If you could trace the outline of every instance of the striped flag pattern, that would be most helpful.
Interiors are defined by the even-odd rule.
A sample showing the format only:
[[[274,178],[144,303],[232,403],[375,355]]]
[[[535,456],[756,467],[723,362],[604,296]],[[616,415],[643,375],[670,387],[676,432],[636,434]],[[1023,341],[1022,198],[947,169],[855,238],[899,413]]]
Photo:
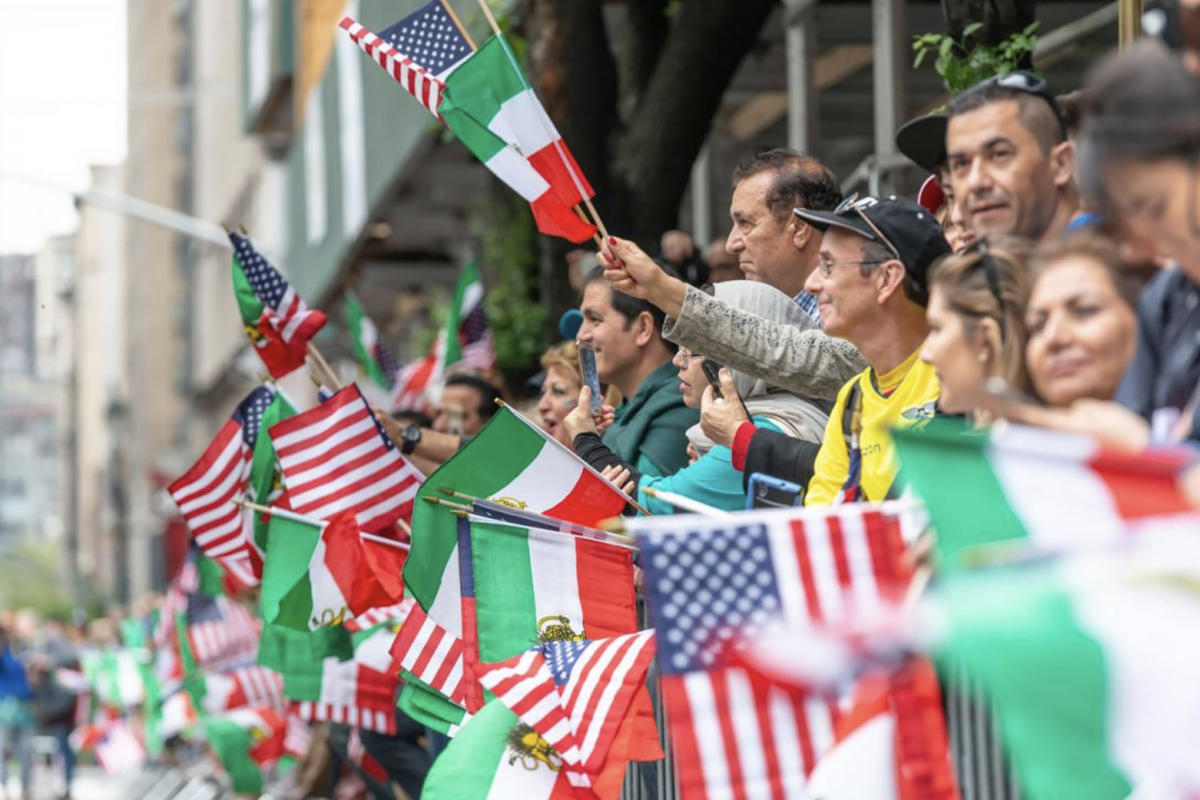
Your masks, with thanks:
[[[289,708],[285,718],[284,749],[285,755],[301,758],[307,755],[312,742],[312,728],[308,721],[301,717],[294,708]]]
[[[454,703],[461,705],[465,703],[463,641],[428,617],[422,608],[414,603],[391,646],[391,655],[399,665],[430,687],[440,692]]]
[[[231,676],[236,684],[238,692],[235,697],[242,701],[237,705],[269,706],[282,710],[284,706],[282,674],[257,664],[252,664],[233,669]]]
[[[441,119],[438,109],[444,84],[432,74],[398,51],[390,44],[350,17],[344,17],[339,25],[367,55],[378,63],[380,67],[436,117]]]
[[[483,667],[479,675],[480,684],[490,690],[524,722],[541,734],[563,759],[568,780],[574,786],[587,787],[603,766],[610,746],[637,690],[642,686],[655,650],[653,629],[595,641],[560,641],[548,642],[504,662]]]
[[[411,519],[413,500],[424,477],[399,452],[383,430],[357,387],[351,384],[314,408],[276,424],[269,429],[279,460],[292,510],[323,521],[348,510],[357,515],[359,527],[370,532],[383,531],[400,518]]]
[[[256,586],[257,580],[251,570],[248,550],[253,547],[246,533],[245,511],[231,501],[245,493],[251,461],[263,414],[274,398],[274,391],[261,385],[243,400],[196,463],[183,475],[168,486],[168,492],[184,517],[195,540],[206,555],[219,561],[244,584]]]
[[[666,518],[634,522],[646,572],[647,595],[658,629],[662,687],[683,798],[691,800],[724,796],[758,796],[780,800],[799,792],[820,757],[832,744],[839,713],[836,701],[755,678],[730,652],[733,647],[783,627],[841,620],[852,613],[869,613],[901,593],[911,579],[897,516],[876,506],[856,504],[818,510],[757,512],[724,519]]]
[[[377,707],[365,707],[350,703],[325,703],[313,701],[300,701],[293,704],[294,709],[301,719],[311,722],[336,722],[390,735],[396,733],[394,716],[389,710]]]
[[[303,299],[280,274],[252,245],[249,238],[230,231],[229,237],[242,270],[256,296],[263,305],[263,315],[285,344],[304,343],[322,327],[326,321],[325,313],[315,309],[309,309]]]
[[[220,668],[221,666],[255,660],[259,643],[259,624],[246,608],[224,596],[212,600],[218,609],[215,618],[192,622],[187,625],[188,642],[198,666]]]
[[[406,598],[400,602],[394,605],[370,609],[343,622],[343,627],[352,632],[361,632],[383,624],[400,626],[416,603],[413,598]]]

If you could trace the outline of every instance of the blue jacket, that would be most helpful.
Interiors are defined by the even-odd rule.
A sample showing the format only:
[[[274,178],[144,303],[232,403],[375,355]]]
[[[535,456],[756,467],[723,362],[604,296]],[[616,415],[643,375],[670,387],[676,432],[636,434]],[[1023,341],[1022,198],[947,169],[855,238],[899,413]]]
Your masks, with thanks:
[[[653,514],[670,514],[679,513],[677,509],[669,503],[647,495],[644,490],[649,487],[678,494],[725,511],[744,510],[746,502],[746,492],[742,473],[732,465],[732,451],[727,447],[717,444],[700,458],[672,475],[661,477],[642,476],[638,484],[638,502]],[[753,417],[752,420],[757,428],[779,432],[779,427],[762,417]]]
[[[1167,408],[1184,409],[1200,381],[1200,288],[1177,267],[1161,270],[1144,290],[1139,300],[1137,342],[1135,353],[1116,395],[1116,401],[1150,421],[1156,409]],[[1192,422],[1191,443],[1200,442],[1200,404],[1198,404]]]
[[[32,698],[32,693],[26,675],[24,666],[12,652],[11,648],[6,645],[0,653],[0,698],[14,697],[20,700],[28,700]]]

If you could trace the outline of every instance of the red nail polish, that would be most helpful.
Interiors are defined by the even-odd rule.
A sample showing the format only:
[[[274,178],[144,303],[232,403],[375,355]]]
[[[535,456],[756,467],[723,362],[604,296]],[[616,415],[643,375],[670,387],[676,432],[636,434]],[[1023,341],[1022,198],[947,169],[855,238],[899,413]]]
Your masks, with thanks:
[[[617,245],[617,241],[615,237],[611,236],[610,236],[608,240],[609,244],[613,246]]]

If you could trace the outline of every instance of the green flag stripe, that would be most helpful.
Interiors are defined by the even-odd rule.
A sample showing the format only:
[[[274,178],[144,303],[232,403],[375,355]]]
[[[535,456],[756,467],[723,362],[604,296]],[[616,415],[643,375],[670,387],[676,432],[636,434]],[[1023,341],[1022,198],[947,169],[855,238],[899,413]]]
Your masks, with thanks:
[[[1005,568],[948,582],[945,599],[950,625],[948,642],[940,654],[949,664],[962,663],[983,682],[993,700],[1000,727],[1027,796],[1035,800],[1114,800],[1128,796],[1132,786],[1110,760],[1106,735],[1111,678],[1102,647],[1079,626],[1070,597],[1062,591],[1058,573],[1047,566],[1026,577]]]
[[[963,550],[975,545],[1027,537],[1027,531],[1009,501],[1003,487],[987,457],[986,436],[966,431],[961,423],[935,420],[922,429],[897,429],[893,434],[901,466],[901,479],[923,499],[938,534],[937,545],[946,563],[952,565]]]
[[[444,498],[441,488],[450,488],[479,497],[490,497],[506,486],[535,459],[546,443],[515,416],[501,412],[494,415],[476,437],[458,454],[435,471],[421,487],[414,507],[413,530],[413,545],[404,567],[404,577],[414,596],[426,610],[433,601],[447,561],[457,544],[456,518],[447,508],[424,501],[424,497]]]

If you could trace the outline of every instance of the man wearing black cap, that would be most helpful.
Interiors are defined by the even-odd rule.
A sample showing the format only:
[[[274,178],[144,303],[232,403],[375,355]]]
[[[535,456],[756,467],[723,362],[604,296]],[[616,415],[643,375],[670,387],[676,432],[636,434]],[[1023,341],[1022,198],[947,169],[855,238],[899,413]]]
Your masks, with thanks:
[[[850,340],[871,366],[847,383],[838,395],[816,463],[805,501],[810,506],[857,499],[880,501],[892,494],[896,466],[888,429],[918,424],[933,416],[940,388],[932,368],[919,359],[919,349],[926,336],[927,271],[935,260],[951,252],[942,231],[930,214],[910,199],[893,197],[850,199],[832,213],[798,210],[798,215],[825,231],[818,267],[810,276],[806,289],[819,299],[824,329],[828,334]]]
[[[946,171],[954,199],[960,205],[967,227],[979,236],[1018,235],[1037,241],[1061,234],[1080,211],[1078,195],[1073,180],[1074,154],[1060,107],[1044,81],[1031,73],[1014,72],[984,81],[954,97],[947,109],[946,148]]]

